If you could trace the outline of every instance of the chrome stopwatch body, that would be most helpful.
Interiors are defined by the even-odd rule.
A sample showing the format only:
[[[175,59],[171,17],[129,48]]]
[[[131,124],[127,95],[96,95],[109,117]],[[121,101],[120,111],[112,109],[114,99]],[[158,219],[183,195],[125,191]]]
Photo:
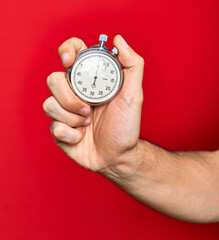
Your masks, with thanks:
[[[116,56],[118,52],[117,48],[113,48],[111,53],[108,48],[104,45],[107,40],[107,35],[101,34],[99,38],[100,44],[79,52],[71,69],[67,69],[68,80],[71,88],[80,99],[91,105],[98,105],[106,103],[113,99],[117,95],[121,88],[123,81],[123,73],[121,64]]]

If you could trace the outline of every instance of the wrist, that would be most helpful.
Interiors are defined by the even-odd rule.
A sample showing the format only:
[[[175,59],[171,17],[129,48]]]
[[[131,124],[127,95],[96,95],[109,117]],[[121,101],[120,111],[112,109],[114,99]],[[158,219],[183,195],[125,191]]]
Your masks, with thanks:
[[[108,166],[98,171],[98,173],[111,181],[115,183],[120,184],[125,181],[126,182],[128,182],[136,178],[138,174],[138,169],[142,166],[145,159],[144,145],[143,140],[139,139],[136,144],[132,149],[130,149],[113,160],[113,164],[111,164]]]
[[[139,139],[135,147],[126,152],[115,160],[114,163],[97,172],[126,191],[133,193],[137,193],[139,189],[144,188],[142,189],[149,188],[155,183],[158,186],[165,180],[166,176],[171,169],[169,164],[172,160],[171,152],[165,150],[146,141]],[[163,168],[167,170],[164,173]]]

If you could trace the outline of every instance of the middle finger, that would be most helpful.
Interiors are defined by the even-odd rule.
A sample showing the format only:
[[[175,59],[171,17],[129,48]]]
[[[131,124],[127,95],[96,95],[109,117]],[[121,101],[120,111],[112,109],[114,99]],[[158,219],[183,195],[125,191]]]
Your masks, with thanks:
[[[62,107],[66,110],[70,112],[78,114],[84,116],[88,116],[90,113],[90,106],[79,99],[70,88],[66,79],[65,74],[64,72],[55,72],[51,74],[50,74],[48,78],[47,79],[47,83],[50,90],[55,98]]]

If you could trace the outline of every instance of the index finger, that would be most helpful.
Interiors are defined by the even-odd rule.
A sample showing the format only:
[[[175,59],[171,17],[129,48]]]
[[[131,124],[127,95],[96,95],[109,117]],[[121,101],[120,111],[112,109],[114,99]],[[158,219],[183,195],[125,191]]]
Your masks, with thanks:
[[[67,40],[63,43],[62,43],[58,49],[58,52],[61,60],[64,67],[70,67],[73,63],[75,59],[76,54],[81,51],[87,48],[85,44],[81,39],[74,37],[72,38]]]

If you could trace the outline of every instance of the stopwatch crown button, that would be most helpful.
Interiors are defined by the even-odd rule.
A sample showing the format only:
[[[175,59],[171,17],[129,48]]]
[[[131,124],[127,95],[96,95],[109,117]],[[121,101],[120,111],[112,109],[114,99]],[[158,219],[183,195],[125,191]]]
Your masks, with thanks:
[[[118,53],[118,50],[115,46],[112,50],[112,54],[115,55],[119,54]]]
[[[107,40],[108,36],[104,34],[101,34],[99,37],[99,41],[102,42],[107,42]]]

